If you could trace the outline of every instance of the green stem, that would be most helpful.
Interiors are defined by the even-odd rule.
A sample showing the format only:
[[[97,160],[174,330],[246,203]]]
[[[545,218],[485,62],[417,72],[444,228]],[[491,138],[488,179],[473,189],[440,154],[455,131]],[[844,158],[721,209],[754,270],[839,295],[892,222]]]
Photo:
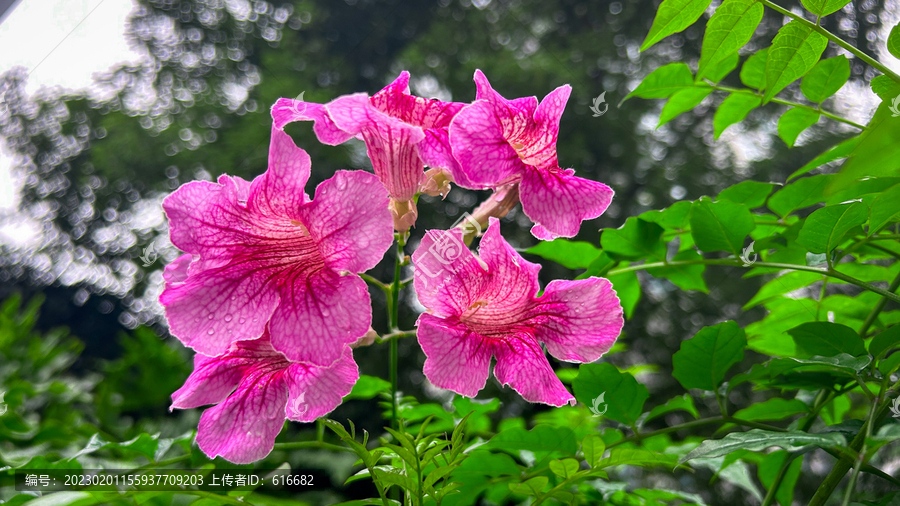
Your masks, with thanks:
[[[296,442],[276,443],[274,446],[274,450],[279,450],[284,451],[289,450],[313,448],[339,452],[348,452],[353,453],[353,450],[349,448],[333,444],[317,441],[298,441]]]
[[[812,272],[821,274],[838,279],[883,296],[900,303],[900,297],[896,294],[835,270],[831,269],[792,264],[762,262],[756,261],[749,267],[765,267],[779,269]],[[654,268],[703,264],[704,265],[723,265],[739,267],[743,267],[742,260],[729,258],[727,259],[707,259],[661,262],[653,262],[633,265],[608,271],[607,276]]]
[[[785,461],[780,468],[776,476],[763,501],[762,506],[771,506],[775,499],[778,490],[783,480],[790,465],[796,457],[800,455],[800,453],[789,453]]]
[[[606,448],[611,448],[629,442],[636,442],[643,439],[684,429],[707,425],[724,421],[724,417],[716,416],[692,421],[641,434],[636,434],[611,443]]]
[[[377,279],[369,275],[364,273],[360,273],[359,276],[368,283],[379,288],[387,293],[390,289],[390,286],[389,286]]]
[[[823,35],[829,40],[853,54],[869,65],[890,77],[896,82],[900,83],[900,77],[888,68],[837,36],[813,22],[808,21],[801,15],[789,11],[774,3],[769,0],[760,0],[762,4],[782,14],[791,18]]]
[[[845,124],[852,126],[859,129],[864,130],[865,126],[821,109],[807,105],[777,98],[771,98],[770,101],[776,103],[802,109],[808,110]],[[713,89],[731,93],[738,93],[760,97],[764,95],[750,89],[742,88],[735,88],[708,83]]]
[[[399,324],[399,295],[401,288],[401,267],[405,257],[403,249],[405,245],[405,234],[398,234],[393,283],[388,289],[388,297],[389,325],[391,333],[397,333]],[[389,362],[391,390],[391,427],[399,431],[398,412],[398,339],[390,339],[390,358]]]
[[[865,338],[869,330],[876,320],[878,316],[885,306],[887,302],[887,298],[883,297],[875,306],[867,317],[859,331],[860,337]],[[889,292],[894,293],[900,286],[900,274],[898,274],[892,282],[888,289]]]

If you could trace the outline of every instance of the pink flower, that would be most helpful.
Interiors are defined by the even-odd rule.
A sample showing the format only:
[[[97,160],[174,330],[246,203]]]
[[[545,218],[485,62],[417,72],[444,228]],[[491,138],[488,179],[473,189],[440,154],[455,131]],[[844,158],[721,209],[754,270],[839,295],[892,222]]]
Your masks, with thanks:
[[[433,384],[472,398],[485,386],[492,356],[496,358],[495,377],[504,385],[508,384],[528,401],[560,406],[575,401],[555,374],[541,347],[543,342],[548,352],[558,360],[573,362],[592,362],[609,351],[623,327],[623,309],[609,281],[600,277],[574,281],[553,280],[539,297],[538,273],[540,266],[524,260],[500,235],[499,220],[491,218],[489,228],[481,240],[478,257],[462,245],[462,232],[457,229],[446,231],[429,230],[412,257],[415,267],[415,287],[419,300],[428,310],[419,317],[417,335],[426,357],[424,373]]]
[[[259,339],[268,327],[273,347],[291,360],[327,366],[339,359],[346,345],[365,335],[371,324],[370,299],[366,284],[357,274],[376,266],[393,240],[387,193],[378,185],[375,176],[361,171],[340,171],[317,187],[313,201],[303,191],[310,174],[310,157],[282,131],[273,127],[268,170],[251,183],[237,177],[221,176],[217,183],[198,181],[185,184],[166,199],[163,205],[169,220],[171,242],[193,257],[176,259],[177,267],[167,271],[169,281],[161,296],[171,333],[201,354],[215,356],[225,353],[233,342]]]
[[[456,182],[462,186],[475,189],[493,188],[512,183],[520,183],[520,196],[525,214],[535,223],[532,232],[537,238],[572,237],[577,234],[582,221],[600,216],[611,202],[614,191],[604,184],[574,176],[574,169],[561,169],[558,164],[556,148],[560,119],[572,88],[567,85],[555,89],[538,104],[536,96],[507,100],[493,90],[484,74],[478,69],[474,77],[477,87],[476,101],[462,109],[455,117],[449,129],[452,152],[459,164],[459,169],[455,172]]]
[[[391,196],[395,227],[399,231],[406,231],[415,221],[417,214],[413,198],[417,193],[444,194],[448,191],[449,175],[458,171],[458,166],[451,153],[448,137],[448,128],[454,116],[466,104],[426,99],[409,95],[409,72],[403,71],[397,79],[372,97],[362,93],[342,96],[324,105],[283,98],[278,100],[271,110],[278,129],[293,121],[310,120],[315,122],[314,131],[321,142],[335,146],[355,136],[364,141],[375,172]],[[427,172],[422,171],[425,165],[432,169]]]
[[[286,418],[294,421],[311,422],[333,410],[351,390],[360,375],[349,347],[343,347],[339,359],[326,368],[307,363],[292,362],[275,350],[267,334],[256,340],[234,342],[222,356],[214,357],[199,354],[195,355],[194,370],[181,388],[172,395],[173,403],[171,409],[185,409],[216,404],[204,411],[200,419],[196,440],[201,450],[211,458],[221,456],[229,461],[243,464],[260,460],[270,453]]]

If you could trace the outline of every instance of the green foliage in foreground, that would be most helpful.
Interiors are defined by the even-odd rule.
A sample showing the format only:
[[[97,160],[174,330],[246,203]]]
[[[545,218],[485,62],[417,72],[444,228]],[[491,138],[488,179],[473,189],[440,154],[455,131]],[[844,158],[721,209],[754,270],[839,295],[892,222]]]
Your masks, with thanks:
[[[900,77],[818,25],[765,0],[725,0],[709,19],[697,73],[682,62],[665,66],[648,75],[629,97],[667,100],[661,123],[724,93],[713,122],[716,137],[758,107],[784,107],[777,131],[791,147],[804,130],[822,118],[843,123],[860,131],[800,168],[783,184],[746,181],[717,194],[628,218],[620,228],[604,230],[598,245],[560,240],[530,249],[530,254],[612,280],[630,319],[647,283],[666,280],[679,289],[709,292],[711,272],[736,283],[755,276],[765,280],[760,289],[733,303],[765,310],[761,318],[743,327],[731,320],[704,328],[673,351],[673,377],[685,390],[667,400],[642,384],[642,364],[624,370],[604,361],[558,372],[571,386],[580,404],[542,412],[530,421],[510,416],[498,421],[500,402],[457,398],[445,405],[389,398],[390,383],[364,376],[351,395],[355,400],[382,397],[386,412],[396,404],[402,428],[374,436],[333,420],[321,420],[316,439],[278,443],[272,456],[258,467],[290,462],[292,453],[318,449],[357,459],[345,483],[372,483],[373,498],[343,504],[465,505],[479,502],[547,504],[704,504],[705,497],[680,490],[634,488],[629,478],[635,472],[662,475],[712,470],[713,480],[729,482],[751,503],[792,505],[804,460],[825,453],[832,466],[808,504],[835,502],[886,505],[897,501],[900,481],[879,469],[900,438],[900,421],[892,416],[900,386],[900,295],[900,113],[894,113]],[[227,464],[207,461],[192,444],[192,434],[167,438],[135,428],[107,428],[121,412],[91,408],[94,399],[114,399],[116,393],[64,372],[77,356],[80,344],[59,330],[40,337],[32,332],[36,303],[20,312],[14,298],[0,310],[0,374],[8,410],[0,419],[0,455],[4,486],[13,468],[50,468],[179,466],[210,469]],[[177,492],[62,492],[37,499],[27,494],[12,495],[8,488],[0,489],[10,504],[285,504],[285,491],[217,495],[197,490]],[[827,111],[823,105],[850,77],[845,57],[820,59],[829,44],[836,44],[883,74],[871,82],[883,102],[868,125],[859,125]],[[706,1],[664,0],[643,49],[695,23],[710,4]],[[771,44],[740,62],[739,51],[751,38],[766,11],[790,17]],[[803,1],[810,13],[824,17],[840,9],[847,1]],[[779,98],[796,83],[809,104]],[[883,494],[868,496],[855,486],[863,475]],[[900,58],[900,29],[893,28],[887,47]],[[733,88],[718,84],[735,72],[745,87]]]

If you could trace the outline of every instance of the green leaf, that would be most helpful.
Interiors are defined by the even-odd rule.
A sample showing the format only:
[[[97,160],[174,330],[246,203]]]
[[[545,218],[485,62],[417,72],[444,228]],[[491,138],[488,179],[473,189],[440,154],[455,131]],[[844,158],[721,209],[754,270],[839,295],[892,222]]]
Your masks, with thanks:
[[[789,176],[787,180],[788,181],[807,173],[825,164],[847,157],[853,150],[861,138],[857,136],[845,140],[822,153]]]
[[[756,52],[747,59],[742,66],[741,71],[739,76],[743,84],[749,87],[761,91],[765,89],[766,82],[765,77],[765,67],[769,48],[767,47]]]
[[[582,440],[582,452],[587,463],[592,468],[596,466],[603,457],[606,446],[604,441],[599,435],[593,434],[589,434]]]
[[[833,357],[843,352],[853,356],[859,356],[867,353],[861,337],[849,327],[841,324],[826,322],[807,322],[787,331],[793,338],[799,349],[807,354],[804,358],[816,355],[824,357]]]
[[[850,69],[849,60],[843,55],[819,61],[801,81],[801,91],[811,102],[820,103],[834,94],[846,83],[850,75]]]
[[[641,289],[639,281],[635,272],[626,272],[621,274],[609,275],[606,278],[611,282],[623,308],[626,318],[630,319],[633,315],[641,295]]]
[[[509,489],[513,492],[519,494],[528,496],[533,495],[538,496],[548,483],[550,479],[545,476],[538,476],[521,483],[509,483]]]
[[[868,208],[864,203],[858,202],[849,203],[829,206],[816,210],[806,220],[797,238],[797,243],[804,245],[811,253],[828,253],[841,243],[844,234],[864,224],[868,219]]]
[[[734,321],[728,321],[702,329],[692,338],[682,342],[679,351],[673,355],[673,376],[687,389],[696,388],[713,391],[722,383],[729,368],[742,360],[747,342],[744,331]]]
[[[827,39],[822,35],[796,20],[793,20],[781,28],[775,38],[769,51],[766,63],[766,90],[762,103],[766,103],[784,88],[810,71],[819,60],[827,45]]]
[[[655,210],[647,211],[638,216],[641,220],[658,224],[666,229],[681,230],[687,229],[689,225],[688,218],[691,206],[691,201],[679,201],[662,210]]]
[[[585,271],[575,278],[578,279],[585,279],[592,276],[601,277],[606,277],[607,272],[618,264],[618,261],[614,260],[604,252],[602,252],[593,260],[592,260]]]
[[[511,428],[498,433],[478,449],[496,449],[516,453],[522,450],[545,454],[555,454],[567,456],[574,456],[577,450],[577,444],[574,434],[570,429],[563,427],[556,427],[548,425],[538,425],[530,431],[520,428]]]
[[[604,251],[614,258],[627,259],[639,259],[650,258],[664,261],[666,253],[666,246],[661,240],[663,229],[657,224],[644,221],[631,216],[619,229],[604,229],[601,236],[601,246]]]
[[[697,86],[699,87],[683,89],[677,92],[669,98],[662,110],[657,128],[667,123],[679,115],[683,113],[691,110],[702,102],[708,95],[712,93],[713,89],[707,86]]]
[[[748,180],[733,185],[720,192],[715,201],[726,200],[739,204],[744,204],[750,209],[758,208],[764,205],[766,200],[773,190],[776,185],[772,183],[766,183]]]
[[[78,491],[66,491],[49,494],[35,499],[27,503],[28,505],[45,506],[86,506],[100,503],[104,500],[91,493]]]
[[[533,254],[560,264],[569,269],[575,269],[588,268],[592,261],[600,255],[601,251],[590,243],[582,241],[573,241],[561,238],[550,241],[543,241],[525,251],[526,253]]]
[[[724,100],[715,113],[713,122],[714,126],[714,138],[718,139],[728,126],[741,121],[754,109],[760,106],[761,102],[761,98],[755,95],[744,93],[732,93]]]
[[[826,191],[833,193],[864,177],[895,176],[900,170],[900,122],[896,121],[893,110],[900,108],[900,98],[896,98],[893,103],[885,101],[879,106],[865,131],[861,134],[859,142],[851,154],[849,159],[834,178]]]
[[[791,462],[786,470],[775,496],[778,502],[782,506],[791,506],[793,499],[793,492],[801,471],[802,463],[804,456],[800,455]],[[785,461],[789,453],[785,451],[777,451],[769,454],[758,464],[758,475],[762,483],[767,489],[773,487],[775,478]]]
[[[664,267],[660,267],[647,269],[647,272],[653,276],[659,278],[667,279],[680,288],[685,291],[694,290],[704,293],[708,293],[708,288],[703,277],[705,266],[701,262],[693,265],[675,265]],[[689,261],[697,261],[702,260],[702,256],[693,249],[689,249],[676,254],[672,259],[673,262]]]
[[[643,80],[637,88],[626,96],[623,102],[634,96],[639,98],[652,99],[666,98],[685,88],[692,88],[694,85],[694,79],[689,67],[684,63],[672,63],[661,67],[652,72],[646,77]]]
[[[900,325],[895,325],[887,329],[876,335],[869,344],[869,353],[877,359],[886,352],[900,345]]]
[[[582,364],[579,368],[579,373],[572,384],[573,390],[577,400],[588,406],[593,406],[594,400],[603,395],[607,408],[604,416],[611,419],[630,425],[634,424],[641,414],[644,403],[650,395],[645,386],[637,382],[631,374],[623,373],[610,363],[598,363]]]
[[[890,76],[884,75],[880,75],[873,78],[870,82],[871,89],[875,93],[884,101],[888,102],[892,102],[899,93],[900,95],[900,83],[896,82]]]
[[[809,412],[808,406],[803,402],[796,399],[788,400],[780,398],[773,398],[760,403],[754,404],[747,408],[742,409],[735,413],[734,417],[741,420],[755,421],[768,420],[779,420],[802,413],[805,414]]]
[[[697,78],[702,79],[718,63],[736,52],[749,41],[762,19],[764,9],[762,4],[754,0],[725,0],[716,10],[708,22],[702,45]]]
[[[818,16],[826,16],[839,10],[849,3],[851,0],[801,0],[801,2],[808,11]]]
[[[651,410],[645,419],[644,423],[670,412],[680,410],[689,412],[695,419],[699,417],[699,414],[694,404],[692,397],[688,394],[683,394],[685,395],[674,397],[664,404],[657,406]]]
[[[825,448],[832,448],[846,445],[846,439],[838,433],[814,434],[798,431],[776,432],[757,429],[753,429],[745,432],[733,432],[718,440],[706,440],[679,461],[681,463],[697,458],[709,458],[722,456],[738,450],[760,451],[773,446],[791,450],[810,445]]]
[[[573,458],[567,458],[560,460],[551,460],[549,463],[550,470],[556,475],[564,479],[570,477],[579,471],[579,464],[577,460]]]
[[[786,111],[780,118],[777,126],[778,134],[789,147],[793,147],[796,140],[801,133],[808,128],[818,122],[820,116],[819,113],[803,108],[794,107]]]
[[[713,69],[708,72],[705,78],[714,83],[718,83],[734,70],[736,68],[740,58],[738,53],[733,53],[732,55],[725,58],[715,65]]]
[[[660,453],[641,449],[619,448],[613,448],[610,452],[610,456],[600,461],[597,466],[598,469],[608,467],[620,465],[634,465],[643,467],[660,466],[671,466],[675,464],[675,455]]]
[[[690,215],[691,234],[698,248],[704,252],[725,251],[740,255],[745,237],[756,227],[752,215],[746,206],[726,200],[714,202],[707,197],[703,197],[693,203]]]
[[[361,375],[351,392],[345,399],[370,399],[376,397],[379,393],[389,391],[391,387],[390,383],[380,378],[367,375]]]
[[[868,235],[872,235],[881,229],[886,225],[895,221],[900,213],[900,183],[890,188],[882,193],[872,202],[869,223]]]
[[[823,200],[824,192],[834,175],[823,174],[815,176],[804,178],[784,187],[769,198],[767,205],[771,210],[783,218],[796,210],[804,208],[815,204]]]
[[[897,24],[891,31],[889,35],[887,43],[887,47],[890,53],[896,58],[900,59],[900,24]]]
[[[762,286],[753,298],[743,306],[743,310],[747,310],[757,305],[767,302],[772,299],[801,288],[806,287],[817,281],[822,281],[824,276],[823,274],[805,271],[794,271],[774,278]]]
[[[711,3],[711,0],[664,0],[659,6],[650,30],[640,49],[644,51],[667,36],[681,32],[699,19]]]

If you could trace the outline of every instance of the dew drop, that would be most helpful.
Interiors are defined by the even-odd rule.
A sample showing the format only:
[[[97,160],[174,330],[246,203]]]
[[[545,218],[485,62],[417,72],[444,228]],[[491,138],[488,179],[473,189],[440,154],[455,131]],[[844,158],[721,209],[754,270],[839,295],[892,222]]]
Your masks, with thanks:
[[[209,329],[207,332],[208,335],[213,335],[215,333],[214,329]]]
[[[228,322],[232,321],[233,317],[231,314],[226,314],[224,317],[224,321],[227,322]]]
[[[208,320],[212,320],[214,318],[213,314],[209,313],[211,314],[208,314]]]
[[[245,323],[246,319],[244,317],[240,317],[238,321],[239,321],[240,325],[241,324]]]

